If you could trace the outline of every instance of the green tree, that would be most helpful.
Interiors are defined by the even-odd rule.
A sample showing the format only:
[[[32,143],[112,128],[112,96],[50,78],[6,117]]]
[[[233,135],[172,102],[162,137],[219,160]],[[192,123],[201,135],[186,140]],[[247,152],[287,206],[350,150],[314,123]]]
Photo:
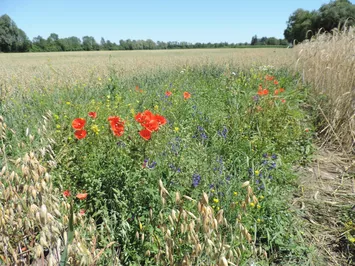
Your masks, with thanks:
[[[109,50],[107,48],[105,39],[102,37],[101,38],[100,45],[100,49],[103,50]]]
[[[266,43],[268,45],[279,45],[279,40],[274,37],[269,37],[271,38],[267,38]]]
[[[258,41],[257,35],[254,35],[252,38],[250,45],[251,44],[252,45],[256,45]]]
[[[340,25],[344,25],[344,21],[348,20],[347,26],[355,25],[355,5],[347,0],[335,0],[337,1],[332,1],[328,4],[324,4],[316,11],[310,11],[299,9],[292,13],[287,22],[287,27],[284,32],[284,35],[288,42],[292,42],[296,40],[300,42],[311,36],[317,32],[321,29],[329,32]]]
[[[5,52],[23,52],[28,51],[29,47],[30,47],[30,43],[27,36],[24,31],[18,28],[16,24],[9,16],[5,14],[0,17],[0,51]]]
[[[339,25],[344,25],[345,21],[349,18],[348,25],[355,25],[355,4],[351,4],[351,2],[347,0],[337,0],[321,6],[319,10],[319,17],[317,22],[317,28],[322,28],[326,31],[330,31],[335,28]]]
[[[91,36],[85,36],[82,38],[82,42],[83,50],[88,51],[99,50],[99,46],[95,40],[95,38]]]

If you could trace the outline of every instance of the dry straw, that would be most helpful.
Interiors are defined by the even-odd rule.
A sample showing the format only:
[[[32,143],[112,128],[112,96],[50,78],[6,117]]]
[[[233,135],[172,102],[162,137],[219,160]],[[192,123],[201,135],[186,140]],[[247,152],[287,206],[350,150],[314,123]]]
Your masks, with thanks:
[[[341,30],[335,29],[330,33],[324,33],[320,32],[308,40],[301,44],[296,46],[297,56],[297,69],[302,74],[304,82],[310,84],[314,90],[317,105],[322,122],[320,131],[324,137],[324,143],[335,144],[345,152],[353,152],[355,143],[355,28],[351,27],[345,27]]]

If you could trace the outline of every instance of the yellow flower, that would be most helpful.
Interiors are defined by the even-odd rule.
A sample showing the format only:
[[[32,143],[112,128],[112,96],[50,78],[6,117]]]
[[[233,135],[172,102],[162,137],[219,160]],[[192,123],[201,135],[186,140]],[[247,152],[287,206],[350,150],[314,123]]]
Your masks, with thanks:
[[[257,221],[259,223],[261,223],[261,219],[258,218]]]
[[[220,208],[218,205],[217,210],[217,211],[221,209]]]
[[[175,127],[174,130],[176,132],[180,131],[179,130],[179,127]]]
[[[258,204],[257,207],[259,210],[261,207],[261,205]]]
[[[264,198],[264,196],[262,194],[259,198],[261,199],[259,200],[263,200]]]
[[[255,208],[255,204],[252,202],[248,205],[253,208],[254,206]]]
[[[144,230],[143,229],[143,227],[140,221],[139,224],[140,231]]]
[[[213,189],[211,189],[211,192],[214,193],[216,191]]]
[[[91,128],[91,130],[96,134],[100,133],[98,132],[100,131],[98,126],[97,125],[92,125]]]
[[[158,104],[157,106],[156,104],[154,107],[154,111],[155,109],[157,111],[159,108]]]
[[[68,102],[65,103],[68,105],[72,104],[68,101]]]
[[[54,117],[57,121],[59,118],[59,116],[55,114]]]
[[[255,172],[256,175],[259,175],[260,172],[257,170]]]
[[[349,240],[351,243],[355,243],[355,238],[354,237],[350,237]]]
[[[233,192],[233,195],[236,196],[238,195],[238,192]]]
[[[99,76],[98,80],[101,81],[101,78]]]
[[[219,201],[219,199],[215,198],[214,197],[213,202],[218,203]]]
[[[57,129],[60,129],[61,127],[58,123],[56,126]]]
[[[68,140],[72,140],[72,138],[70,137],[68,137]]]

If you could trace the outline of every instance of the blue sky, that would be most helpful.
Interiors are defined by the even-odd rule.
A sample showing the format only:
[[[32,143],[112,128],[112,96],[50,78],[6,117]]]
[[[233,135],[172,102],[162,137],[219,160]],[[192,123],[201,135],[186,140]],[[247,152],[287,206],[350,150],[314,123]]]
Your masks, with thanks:
[[[80,38],[86,35],[93,36],[99,42],[101,37],[118,43],[120,39],[150,39],[158,41],[219,42],[250,42],[253,35],[282,38],[289,15],[298,8],[310,10],[317,9],[323,4],[330,2],[326,0],[216,0],[131,0],[85,0],[0,0],[0,15],[7,13],[15,21],[18,27],[24,30],[30,39],[39,35],[46,38],[53,32],[62,37],[76,36]]]

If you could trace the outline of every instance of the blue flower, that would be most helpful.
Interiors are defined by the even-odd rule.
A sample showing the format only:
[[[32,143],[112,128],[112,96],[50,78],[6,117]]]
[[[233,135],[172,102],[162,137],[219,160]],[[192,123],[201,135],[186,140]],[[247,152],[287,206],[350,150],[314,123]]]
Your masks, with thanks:
[[[274,162],[272,162],[268,169],[271,170],[276,168],[276,163]]]
[[[122,141],[119,141],[116,143],[118,147],[123,148],[127,145]]]
[[[228,130],[224,125],[223,130],[221,130],[217,132],[219,136],[223,137],[225,139],[227,136]]]
[[[274,154],[270,157],[274,160],[276,160],[278,158],[276,154]]]
[[[154,161],[150,164],[148,164],[148,168],[152,169],[155,168],[155,167],[157,163]]]
[[[194,174],[192,178],[192,186],[195,188],[198,186],[201,180],[201,176],[198,174]]]

